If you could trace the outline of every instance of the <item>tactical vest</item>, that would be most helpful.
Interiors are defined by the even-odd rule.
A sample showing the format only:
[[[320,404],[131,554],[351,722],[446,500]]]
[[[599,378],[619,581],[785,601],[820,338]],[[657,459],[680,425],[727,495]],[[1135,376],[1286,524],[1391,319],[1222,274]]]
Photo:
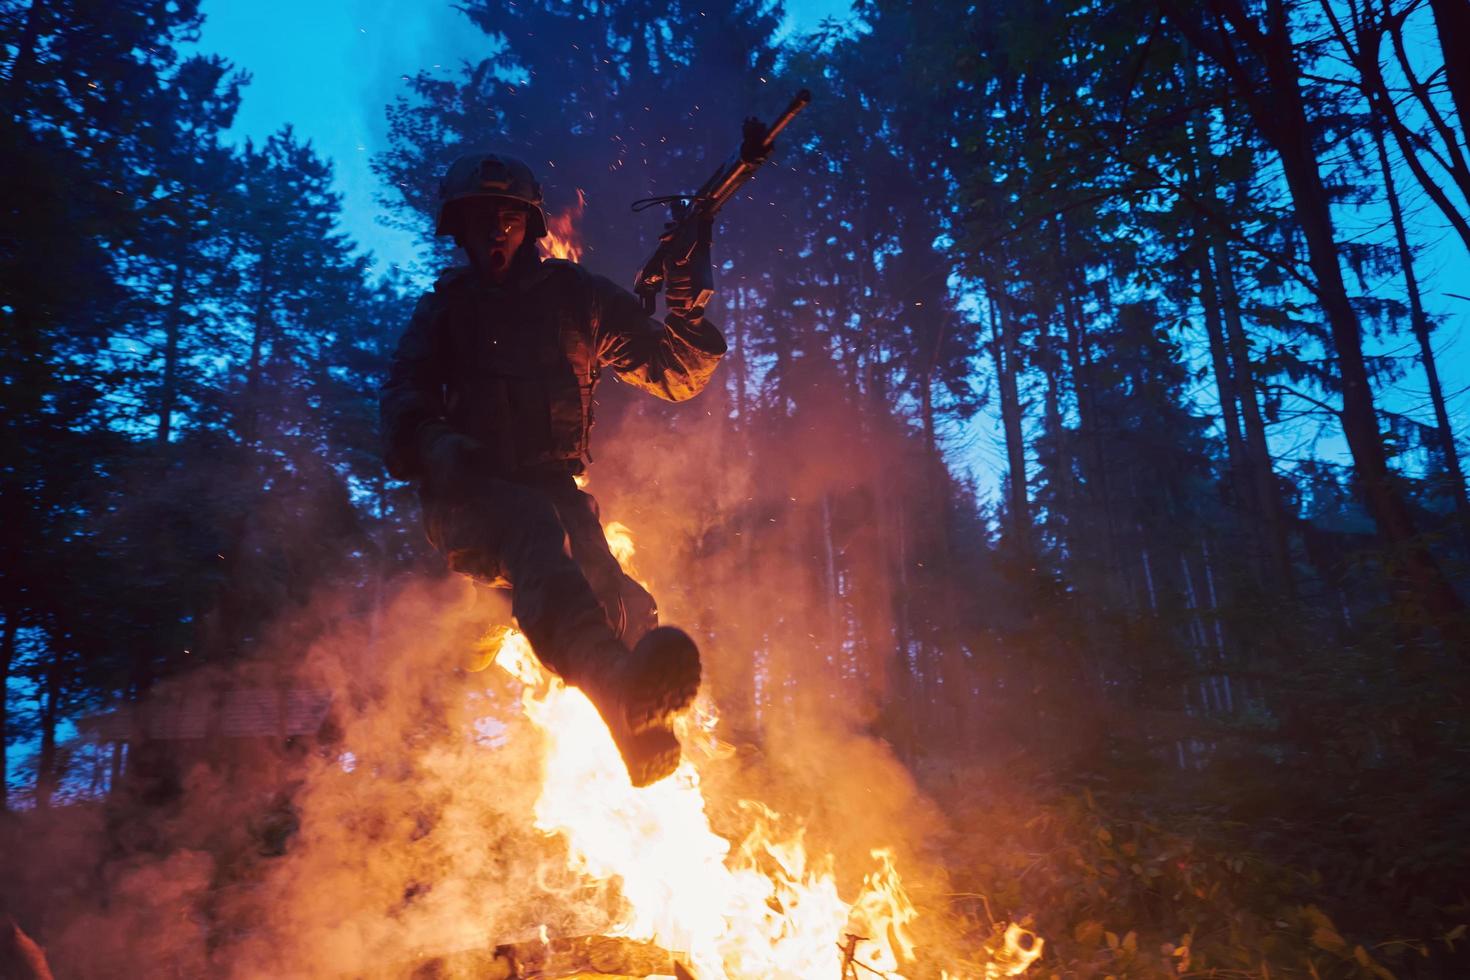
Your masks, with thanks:
[[[590,459],[589,441],[593,418],[593,395],[599,373],[594,344],[590,285],[577,268],[569,264],[547,262],[544,275],[524,289],[503,289],[479,283],[473,276],[459,275],[440,282],[435,291],[443,299],[440,346],[446,370],[446,414],[453,427],[484,442],[500,468],[511,473],[553,465],[580,473]]]

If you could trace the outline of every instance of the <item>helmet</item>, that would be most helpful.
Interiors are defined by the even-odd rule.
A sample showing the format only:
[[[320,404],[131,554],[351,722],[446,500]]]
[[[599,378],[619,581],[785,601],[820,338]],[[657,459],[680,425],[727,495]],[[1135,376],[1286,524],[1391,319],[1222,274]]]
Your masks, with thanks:
[[[540,186],[528,165],[513,157],[486,152],[461,155],[450,166],[440,182],[435,234],[441,236],[453,234],[452,223],[445,220],[452,212],[451,205],[464,199],[486,197],[506,198],[526,205],[530,212],[527,228],[528,238],[535,239],[545,236],[547,231]]]

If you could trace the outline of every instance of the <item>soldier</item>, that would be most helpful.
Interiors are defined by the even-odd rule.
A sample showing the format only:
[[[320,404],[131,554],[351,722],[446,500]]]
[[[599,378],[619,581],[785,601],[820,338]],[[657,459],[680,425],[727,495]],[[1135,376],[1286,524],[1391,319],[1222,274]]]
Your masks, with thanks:
[[[633,294],[571,262],[539,259],[535,242],[547,233],[539,184],[526,164],[501,154],[477,153],[457,158],[440,183],[436,234],[454,237],[470,265],[448,270],[421,300],[397,348],[380,401],[388,471],[396,478],[416,480],[428,537],[454,570],[485,583],[510,586],[515,618],[543,664],[588,695],[609,727],[635,786],[646,786],[672,773],[681,757],[671,720],[694,699],[700,679],[699,651],[685,632],[657,624],[656,606],[649,594],[623,573],[605,541],[595,500],[573,481],[587,467],[594,389],[604,367],[632,385],[672,402],[692,398],[704,388],[727,346],[718,329],[693,304],[695,282],[709,282],[708,234],[686,263],[666,269],[667,314],[662,324],[647,317]]]

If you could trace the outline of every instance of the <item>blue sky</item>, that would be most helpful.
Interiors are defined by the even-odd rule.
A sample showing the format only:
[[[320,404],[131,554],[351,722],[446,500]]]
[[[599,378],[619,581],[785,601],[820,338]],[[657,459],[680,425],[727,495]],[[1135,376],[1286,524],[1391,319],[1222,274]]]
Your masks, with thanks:
[[[381,270],[392,264],[411,264],[416,257],[413,236],[378,225],[377,183],[368,166],[372,155],[385,147],[384,106],[402,90],[403,76],[438,66],[450,73],[466,58],[483,58],[488,52],[486,38],[445,0],[203,0],[205,19],[199,50],[223,56],[253,76],[230,136],[261,140],[288,123],[334,161],[340,190],[344,193],[344,229],[377,257]],[[813,30],[826,16],[850,17],[851,0],[788,0],[786,31]]]

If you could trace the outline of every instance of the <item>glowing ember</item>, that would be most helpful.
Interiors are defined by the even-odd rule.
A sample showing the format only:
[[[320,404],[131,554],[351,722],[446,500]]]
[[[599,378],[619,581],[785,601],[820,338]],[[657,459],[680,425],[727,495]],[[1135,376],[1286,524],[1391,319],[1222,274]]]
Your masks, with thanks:
[[[547,235],[536,241],[542,258],[564,259],[575,263],[580,261],[583,250],[582,239],[576,227],[585,209],[585,194],[579,187],[576,203],[559,213],[547,215]]]
[[[1040,957],[1044,946],[1044,940],[1016,924],[1010,924],[1005,929],[999,945],[988,950],[992,961],[985,968],[985,980],[998,980],[1002,977],[1018,976],[1024,973],[1034,961]]]

